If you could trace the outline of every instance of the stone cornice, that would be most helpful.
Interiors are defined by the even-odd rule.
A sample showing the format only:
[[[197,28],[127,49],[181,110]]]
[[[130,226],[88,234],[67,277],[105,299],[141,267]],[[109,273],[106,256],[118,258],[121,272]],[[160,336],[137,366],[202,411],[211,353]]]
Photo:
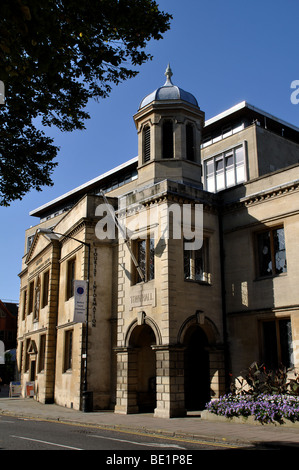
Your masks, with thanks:
[[[242,310],[234,311],[227,312],[227,317],[240,316],[255,316],[259,315],[261,319],[262,318],[271,315],[277,315],[281,314],[282,316],[286,314],[286,312],[291,313],[291,312],[295,312],[297,313],[299,309],[299,304],[294,304],[296,305],[290,305],[275,307],[263,308],[259,308],[251,310],[250,309],[246,310]]]
[[[212,211],[216,213],[218,209],[218,196],[212,193],[207,192],[200,188],[190,187],[183,184],[168,180],[164,180],[156,185],[157,192],[149,191],[150,188],[145,188],[134,194],[134,200],[130,196],[128,199],[128,205],[125,209],[127,214],[133,214],[140,206],[149,207],[154,204],[168,203],[187,204],[203,204],[205,211]],[[117,213],[121,216],[123,210],[121,208]]]
[[[225,212],[235,209],[239,209],[244,206],[245,208],[260,204],[277,198],[282,197],[295,192],[298,192],[299,188],[299,180],[290,182],[269,188],[266,189],[235,200],[226,202],[224,200],[222,207]]]

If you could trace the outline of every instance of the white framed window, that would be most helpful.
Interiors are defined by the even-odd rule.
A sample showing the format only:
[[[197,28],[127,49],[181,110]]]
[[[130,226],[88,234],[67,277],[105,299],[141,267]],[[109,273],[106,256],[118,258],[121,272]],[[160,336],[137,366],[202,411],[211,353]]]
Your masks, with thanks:
[[[201,148],[205,148],[206,147],[222,140],[241,131],[245,128],[245,126],[244,122],[237,122],[235,123],[226,125],[221,129],[219,129],[214,132],[209,134],[205,134],[202,141]]]
[[[231,149],[230,149],[212,157],[208,158],[204,161],[204,167],[205,189],[210,192],[216,192],[246,181],[246,166],[245,149],[244,145],[240,145]]]

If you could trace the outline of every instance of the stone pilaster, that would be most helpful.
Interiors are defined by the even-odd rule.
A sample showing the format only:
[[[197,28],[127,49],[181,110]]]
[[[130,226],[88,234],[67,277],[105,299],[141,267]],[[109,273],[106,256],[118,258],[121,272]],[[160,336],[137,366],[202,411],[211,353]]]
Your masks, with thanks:
[[[180,347],[176,347],[167,345],[161,346],[153,346],[153,348],[156,352],[157,374],[156,381],[157,405],[154,414],[155,417],[159,417],[168,418],[182,416],[186,415],[184,396],[184,349]]]
[[[211,349],[209,352],[210,374],[210,386],[213,397],[219,397],[225,393],[225,371],[224,354],[224,350]]]
[[[138,413],[137,394],[137,386],[138,382],[137,373],[137,358],[138,350],[124,347],[125,348],[115,348],[117,356],[117,373],[116,396],[116,400],[115,413],[122,414],[127,414]]]

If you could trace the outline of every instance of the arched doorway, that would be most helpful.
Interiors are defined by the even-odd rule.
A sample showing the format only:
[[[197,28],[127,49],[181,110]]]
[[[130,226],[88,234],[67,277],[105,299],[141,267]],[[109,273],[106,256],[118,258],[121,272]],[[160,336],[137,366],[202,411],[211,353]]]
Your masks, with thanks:
[[[146,324],[135,326],[131,334],[129,342],[129,346],[137,350],[136,367],[136,395],[139,412],[153,412],[156,405],[156,355],[151,346],[156,344],[156,338],[154,332],[150,326]],[[135,373],[131,370],[131,376]]]
[[[184,339],[185,350],[184,363],[184,374],[185,378],[184,382],[185,400],[185,404],[186,410],[200,410],[204,409],[205,405],[210,399],[210,370],[208,346],[208,339],[202,328],[196,324],[192,324],[186,332]]]

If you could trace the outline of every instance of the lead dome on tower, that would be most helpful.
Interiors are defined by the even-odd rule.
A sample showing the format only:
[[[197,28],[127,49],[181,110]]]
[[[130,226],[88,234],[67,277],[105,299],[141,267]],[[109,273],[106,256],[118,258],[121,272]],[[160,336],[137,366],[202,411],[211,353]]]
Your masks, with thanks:
[[[165,84],[154,91],[145,97],[141,102],[139,108],[140,109],[146,106],[154,101],[159,101],[180,100],[185,101],[195,106],[198,106],[198,103],[195,97],[190,93],[180,88],[172,83],[171,78],[173,74],[169,64],[168,65],[165,73],[166,77],[166,81]]]

